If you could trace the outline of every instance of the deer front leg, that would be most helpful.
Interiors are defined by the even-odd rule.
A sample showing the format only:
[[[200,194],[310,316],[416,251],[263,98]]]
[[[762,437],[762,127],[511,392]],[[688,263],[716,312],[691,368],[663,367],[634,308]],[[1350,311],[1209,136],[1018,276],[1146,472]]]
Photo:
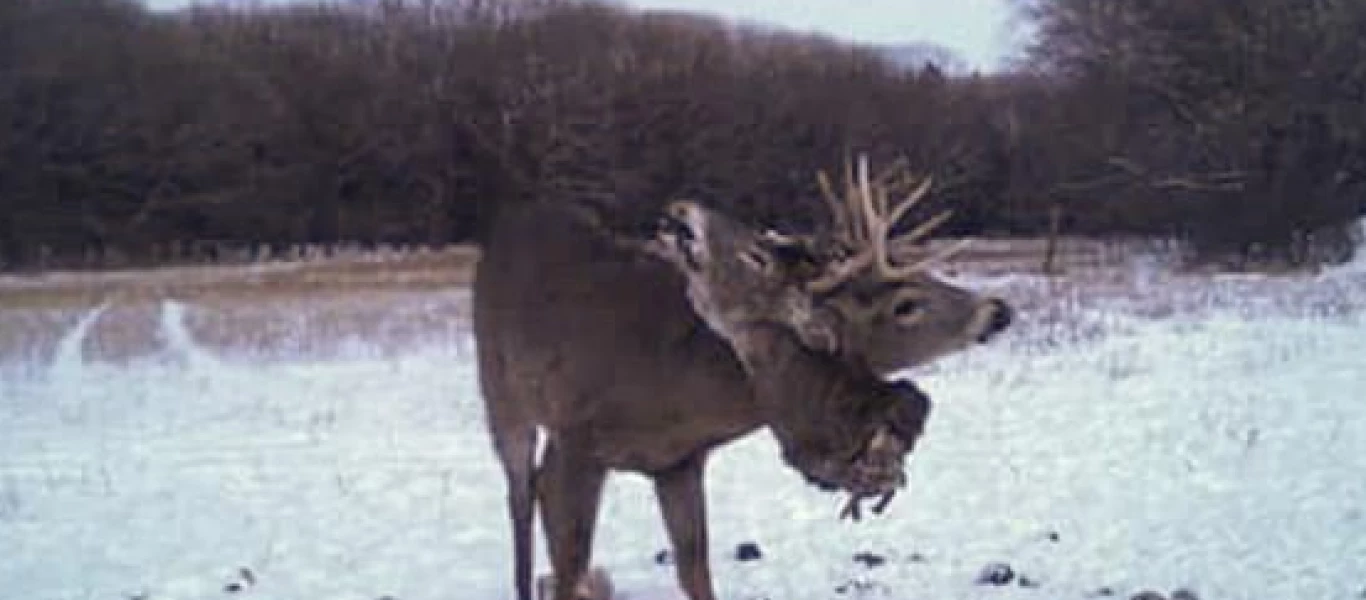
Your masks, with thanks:
[[[585,577],[591,556],[591,547],[606,471],[586,450],[573,443],[551,440],[546,447],[541,468],[536,477],[543,523],[554,573],[553,582],[553,600],[580,600],[576,597],[579,584]]]
[[[656,494],[659,501],[676,558],[676,571],[680,585],[690,600],[715,600],[709,565],[704,483],[705,452],[701,452],[672,468],[653,475]]]

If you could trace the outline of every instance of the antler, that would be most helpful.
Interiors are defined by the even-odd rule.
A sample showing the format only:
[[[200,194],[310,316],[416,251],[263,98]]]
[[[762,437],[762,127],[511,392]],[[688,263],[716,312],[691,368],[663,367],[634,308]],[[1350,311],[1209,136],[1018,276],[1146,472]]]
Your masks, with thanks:
[[[936,255],[905,265],[894,265],[893,257],[906,252],[949,218],[953,211],[944,211],[907,232],[893,237],[892,231],[899,221],[928,194],[933,180],[928,177],[918,180],[910,174],[905,161],[898,161],[874,178],[870,176],[867,155],[859,155],[856,166],[846,161],[845,188],[843,196],[837,195],[829,178],[824,172],[818,174],[818,181],[832,217],[832,235],[836,243],[848,249],[849,255],[833,261],[825,273],[807,283],[807,288],[814,293],[825,293],[840,287],[871,265],[880,278],[891,281],[906,279],[921,271],[928,262],[941,259],[962,248],[963,243]],[[891,190],[909,189],[907,195],[893,207],[890,203]]]

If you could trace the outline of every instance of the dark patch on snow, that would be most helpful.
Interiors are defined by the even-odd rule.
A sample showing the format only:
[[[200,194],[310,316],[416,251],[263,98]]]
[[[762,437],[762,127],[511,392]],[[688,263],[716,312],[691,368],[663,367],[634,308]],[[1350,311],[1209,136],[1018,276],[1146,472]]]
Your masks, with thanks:
[[[1103,597],[1110,597],[1115,595],[1115,591],[1109,587],[1101,587],[1088,594],[1086,596],[1092,598]]]
[[[664,549],[658,551],[654,556],[654,564],[661,566],[668,566],[674,564],[674,560],[670,550]]]
[[[236,580],[226,583],[223,588],[224,593],[235,594],[243,592],[254,586],[258,582],[255,574],[249,567],[239,567],[234,574]]]
[[[1050,542],[1056,543],[1060,542],[1060,534],[1055,531],[1050,531],[1045,534],[1045,539]]]
[[[738,545],[736,549],[735,556],[736,560],[743,562],[753,561],[761,559],[763,555],[761,550],[758,544],[753,542],[745,542]]]
[[[1198,595],[1192,590],[1181,588],[1173,592],[1170,597],[1170,600],[1200,600]]]
[[[883,593],[887,593],[890,589],[885,585],[877,581],[862,579],[852,579],[835,587],[836,594],[852,594],[860,596],[874,592]]]
[[[1015,579],[1016,573],[1010,565],[1003,563],[991,563],[982,568],[974,582],[978,585],[1002,586],[1010,584]]]
[[[906,559],[910,562],[919,563],[924,563],[928,562],[926,557],[922,554],[918,552],[912,552]]]
[[[1150,590],[1146,590],[1138,593],[1131,597],[1130,600],[1166,600],[1166,598],[1160,593]]]
[[[1017,584],[1023,588],[1031,588],[1031,589],[1040,587],[1040,582],[1028,576],[1022,575],[1018,577]]]
[[[853,554],[853,560],[869,568],[875,568],[883,565],[887,562],[885,556],[870,552],[864,551]]]

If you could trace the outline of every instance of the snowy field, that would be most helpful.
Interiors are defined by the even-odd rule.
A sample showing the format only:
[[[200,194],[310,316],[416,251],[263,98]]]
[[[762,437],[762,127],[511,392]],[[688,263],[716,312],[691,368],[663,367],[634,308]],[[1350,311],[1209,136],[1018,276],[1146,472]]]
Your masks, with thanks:
[[[726,600],[936,599],[1079,599],[1188,588],[1204,600],[1348,600],[1366,597],[1366,268],[1355,264],[1318,274],[1273,277],[1175,274],[1138,256],[1126,266],[1056,278],[962,271],[965,283],[1006,296],[1023,310],[1020,324],[998,342],[913,374],[937,402],[926,436],[910,464],[910,486],[885,515],[854,524],[835,519],[842,499],[810,488],[780,462],[768,434],[758,433],[716,453],[709,478],[715,576]],[[509,545],[500,477],[483,427],[463,288],[440,284],[287,289],[255,294],[151,287],[141,293],[36,294],[33,281],[0,280],[0,598],[23,600],[160,600],[240,597],[283,600],[498,600],[510,598]],[[611,571],[620,599],[677,600],[672,571],[654,560],[667,544],[650,489],[639,477],[618,474],[609,485],[594,561]],[[1002,587],[975,583],[985,565],[1007,563],[1017,576]],[[735,561],[736,546],[750,541],[762,548],[762,560]],[[886,562],[855,561],[862,552]]]

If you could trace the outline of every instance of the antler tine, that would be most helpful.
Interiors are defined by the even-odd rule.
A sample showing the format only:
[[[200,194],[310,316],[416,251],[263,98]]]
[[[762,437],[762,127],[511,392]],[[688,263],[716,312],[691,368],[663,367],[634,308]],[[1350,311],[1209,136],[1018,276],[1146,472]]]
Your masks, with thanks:
[[[973,241],[972,239],[963,239],[957,241],[947,248],[941,250],[910,265],[909,269],[916,271],[922,271],[929,265],[943,261],[961,252],[971,245]]]
[[[832,220],[831,226],[836,239],[852,244],[853,235],[851,231],[853,225],[844,207],[844,202],[835,191],[828,174],[823,170],[817,173],[817,182]]]
[[[875,267],[881,277],[891,280],[905,279],[923,270],[924,266],[938,257],[927,259],[906,266],[898,267],[892,264],[890,246],[903,247],[911,245],[922,239],[950,218],[953,211],[944,211],[917,226],[911,231],[892,239],[890,230],[911,208],[926,196],[932,183],[932,177],[926,177],[891,214],[881,222],[881,229],[876,237],[875,248]]]
[[[894,176],[894,171],[888,169],[873,175],[869,166],[869,160],[867,154],[860,154],[859,159],[859,183],[860,194],[871,197],[874,211],[868,214],[870,218],[874,215],[880,218],[888,213],[888,196],[886,192],[888,179]],[[869,231],[870,237],[873,233],[871,226]]]
[[[907,265],[898,267],[892,263],[890,257],[893,252],[886,247],[893,244],[899,248],[908,246],[947,220],[951,215],[951,211],[946,211],[918,226],[912,232],[893,241],[883,235],[879,244],[882,249],[876,257],[875,267],[880,276],[888,280],[900,280],[905,279],[923,270],[924,266],[939,257],[934,257]]]
[[[843,206],[843,216],[847,219],[849,237],[844,241],[856,250],[856,254],[838,263],[824,275],[808,282],[806,286],[809,291],[818,294],[826,293],[839,287],[872,263],[875,257],[870,246],[876,238],[879,228],[877,213],[873,212],[873,196],[866,155],[860,155],[857,162],[846,159],[845,166],[846,175],[845,180],[846,193],[842,203],[831,202],[832,207]]]
[[[906,244],[910,244],[918,242],[936,229],[945,222],[951,218],[953,214],[953,210],[945,210],[922,223],[911,231],[898,237],[898,241]]]
[[[892,278],[892,268],[888,254],[889,236],[892,225],[905,211],[905,202],[888,216],[885,204],[886,194],[881,194],[882,206],[877,206],[868,177],[866,155],[860,165],[860,183],[865,193],[862,195],[863,205],[863,213],[869,224],[869,249],[864,253],[870,253],[874,264],[879,273],[885,277]]]
[[[857,168],[857,187],[865,216],[868,220],[870,225],[875,222],[875,216],[880,213],[873,212],[873,203],[874,201],[870,175],[868,158],[866,154],[860,154],[858,159]]]
[[[868,155],[860,154],[856,161],[845,158],[846,192],[842,203],[831,192],[833,187],[825,173],[818,174],[818,180],[837,221],[843,220],[848,237],[845,241],[856,251],[854,255],[831,266],[824,275],[807,283],[808,290],[818,294],[832,291],[845,283],[869,266],[873,266],[880,277],[886,280],[904,280],[923,270],[925,265],[960,250],[962,246],[904,266],[893,265],[893,255],[923,239],[950,218],[952,211],[945,211],[922,223],[906,233],[893,237],[892,230],[912,209],[926,197],[933,183],[931,176],[919,180],[909,172],[902,158],[874,178],[870,173]],[[890,205],[889,190],[907,187],[914,186],[904,199],[894,206]]]
[[[861,187],[858,182],[855,162],[851,159],[846,159],[845,187],[846,191],[844,199],[846,204],[846,210],[851,222],[851,233],[853,234],[849,240],[852,246],[859,247],[866,243],[869,235],[871,234],[870,225],[861,207]],[[865,158],[860,154],[860,160]]]
[[[946,210],[925,221],[911,231],[889,240],[890,246],[894,249],[914,247],[918,242],[951,218],[953,211]]]
[[[890,230],[908,213],[910,209],[921,201],[927,194],[932,185],[933,177],[926,177],[913,191],[908,194],[907,198],[900,203],[885,220],[888,231],[886,233],[890,234]],[[912,239],[916,237],[909,236],[903,236]],[[914,231],[920,231],[919,227]]]
[[[898,267],[898,271],[923,271],[935,264],[950,260],[972,246],[976,241],[972,239],[960,239],[949,243],[944,247],[934,251],[928,251],[924,246],[914,247],[892,248],[889,257],[895,261],[901,261],[909,263],[906,267]]]

